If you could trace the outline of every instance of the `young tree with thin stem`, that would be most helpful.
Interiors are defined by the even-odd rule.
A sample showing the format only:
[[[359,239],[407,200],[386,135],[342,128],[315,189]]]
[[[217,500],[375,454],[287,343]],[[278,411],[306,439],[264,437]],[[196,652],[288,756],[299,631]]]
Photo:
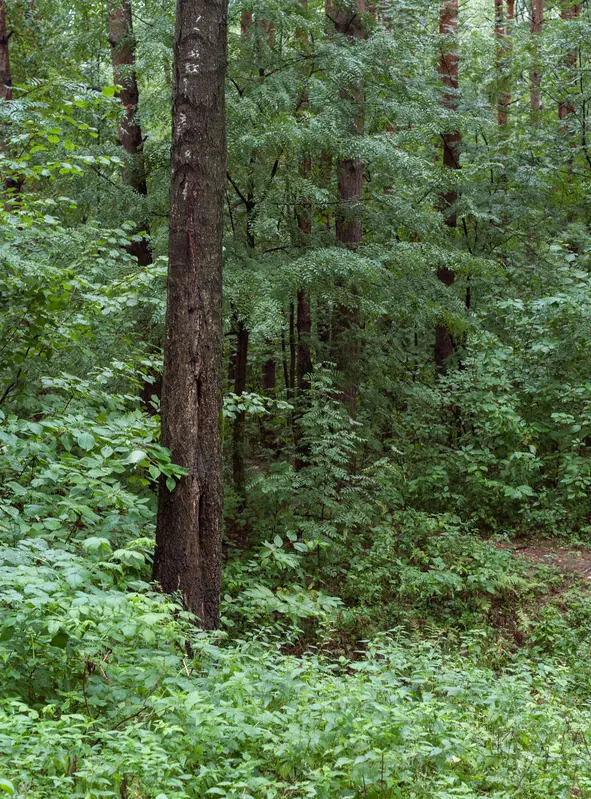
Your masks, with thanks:
[[[124,183],[130,186],[142,197],[147,196],[147,186],[143,148],[143,139],[139,116],[139,92],[135,68],[135,42],[133,29],[131,0],[118,0],[109,4],[109,37],[114,83],[121,87],[118,96],[124,110],[119,126],[118,139],[128,158],[123,175]],[[130,250],[142,267],[152,263],[150,247],[145,237],[131,245]]]
[[[567,119],[576,112],[576,107],[574,101],[570,95],[571,93],[567,91],[564,98],[560,100],[558,107],[558,115],[560,120],[564,122],[564,130],[568,133],[568,126]],[[561,17],[563,21],[571,21],[576,19],[580,16],[581,8],[581,3],[573,3],[572,0],[561,0]],[[569,87],[572,83],[577,64],[578,54],[576,49],[571,49],[567,54],[565,58],[565,66],[567,70],[567,79]]]
[[[531,83],[530,102],[533,120],[535,125],[539,125],[542,106],[541,97],[541,87],[542,77],[539,53],[539,40],[543,29],[544,21],[544,0],[532,0],[530,30],[533,41],[533,61],[531,73]]]
[[[8,101],[12,99],[12,80],[10,64],[9,45],[9,36],[6,25],[6,21],[4,5],[4,0],[0,0],[0,98]]]
[[[215,628],[219,621],[223,495],[220,420],[222,396],[222,279],[223,201],[226,178],[226,124],[224,87],[227,59],[227,0],[177,0],[174,52],[172,160],[170,203],[169,261],[162,403],[162,443],[170,449],[173,462],[185,468],[187,473],[172,490],[163,481],[159,496],[154,575],[166,592],[179,592],[186,607],[198,616],[204,628]]]
[[[442,106],[454,115],[458,109],[459,79],[459,61],[457,48],[459,0],[442,0],[440,10],[439,31],[442,43],[439,71],[443,91],[441,101]],[[457,129],[447,129],[442,134],[443,165],[446,169],[455,171],[461,169],[460,158],[461,135]],[[438,370],[443,370],[447,362],[455,352],[455,346],[450,331],[444,323],[438,323],[436,327],[435,342],[435,363]],[[457,226],[457,214],[455,208],[458,197],[457,191],[454,187],[441,196],[441,203],[447,227],[454,230]],[[437,272],[437,277],[446,287],[451,287],[455,281],[455,271],[447,267],[440,267]]]
[[[297,290],[297,381],[298,402],[301,406],[306,392],[310,387],[309,375],[312,371],[311,340],[312,323],[309,293],[304,287]],[[305,200],[297,202],[296,212],[299,238],[298,243],[302,248],[308,246],[310,236],[312,232],[312,209],[309,201]],[[299,100],[297,112],[300,117],[304,116],[309,108],[309,101],[307,88],[304,84]],[[311,157],[307,152],[302,159],[300,167],[300,176],[305,180],[310,178],[312,167]],[[309,47],[307,34],[303,33],[299,35],[300,46],[304,53]],[[304,9],[308,9],[308,0],[300,0],[300,4]]]

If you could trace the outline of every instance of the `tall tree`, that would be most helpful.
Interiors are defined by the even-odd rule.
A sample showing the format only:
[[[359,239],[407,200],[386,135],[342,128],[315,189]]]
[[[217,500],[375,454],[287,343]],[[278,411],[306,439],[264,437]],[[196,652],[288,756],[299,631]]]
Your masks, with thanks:
[[[570,91],[567,91],[565,98],[559,101],[558,111],[559,119],[565,121],[564,129],[569,129],[566,121],[569,116],[575,113],[576,109],[575,104],[570,95]],[[573,3],[572,0],[561,0],[561,16],[562,20],[567,21],[574,20],[580,16],[581,7],[581,3]],[[565,59],[565,65],[567,69],[568,75],[567,79],[569,88],[572,83],[573,74],[577,64],[577,50],[573,49],[568,52]]]
[[[119,127],[118,139],[129,159],[124,172],[124,181],[142,196],[147,196],[147,187],[143,149],[143,139],[139,116],[139,93],[135,69],[135,41],[133,31],[131,0],[118,0],[109,4],[109,34],[114,82],[121,87],[119,96],[124,112]],[[142,267],[152,262],[150,249],[146,238],[133,243],[130,249]]]
[[[222,491],[222,468],[220,422],[222,394],[222,272],[223,200],[226,177],[226,149],[224,85],[227,59],[227,0],[177,0],[174,54],[172,159],[168,282],[162,406],[162,443],[170,449],[172,460],[188,471],[172,491],[163,483],[159,494],[154,575],[166,591],[181,593],[185,606],[196,614],[205,628],[214,629],[218,625],[221,577]]]
[[[508,121],[508,111],[511,101],[511,94],[509,68],[509,61],[512,49],[511,37],[511,24],[515,17],[515,5],[514,0],[507,0],[505,10],[505,0],[495,0],[495,34],[497,42],[497,74],[498,84],[497,107],[497,119],[499,127],[505,126]]]
[[[459,0],[441,0],[439,30],[442,43],[439,72],[443,91],[441,101],[444,108],[451,113],[456,113],[458,109],[459,77],[459,61],[457,49]],[[460,155],[461,135],[457,129],[445,130],[442,136],[443,166],[450,170],[460,170]],[[443,369],[447,361],[456,352],[451,334],[447,326],[441,322],[436,325],[435,362],[438,369]],[[455,206],[458,197],[456,189],[449,189],[441,198],[446,225],[451,229],[455,229],[457,225],[457,217]],[[447,267],[440,267],[437,272],[438,279],[448,288],[455,283],[455,271]]]
[[[362,196],[365,170],[363,160],[356,157],[339,159],[337,167],[339,205],[336,216],[336,240],[350,249],[354,249],[362,242]],[[334,340],[337,366],[344,378],[343,400],[351,415],[355,414],[357,386],[351,367],[358,358],[358,349],[352,338],[359,323],[357,308],[342,306],[337,311],[334,327]],[[365,38],[363,15],[367,10],[366,0],[357,0],[349,7],[337,6],[330,0],[326,0],[326,15],[333,23],[337,33],[348,37],[351,42],[357,42]],[[350,132],[351,136],[362,136],[364,131],[364,86],[359,82],[341,89],[340,97],[351,106]]]
[[[533,61],[531,75],[531,87],[530,102],[534,124],[539,124],[540,112],[542,107],[541,98],[541,83],[542,77],[539,56],[539,37],[542,31],[544,22],[544,0],[532,0],[532,5],[530,29],[533,40]]]
[[[297,292],[297,377],[298,399],[301,403],[304,393],[310,386],[309,375],[313,369],[310,344],[312,325],[309,292],[304,288],[300,288]],[[311,206],[309,200],[298,201],[296,212],[299,236],[299,245],[303,247],[307,246],[312,230]],[[301,117],[308,111],[309,105],[307,86],[304,81],[298,105],[298,112]],[[300,166],[300,175],[305,180],[310,178],[312,166],[310,155],[305,153]],[[305,32],[299,35],[300,46],[304,54],[308,49],[308,38]],[[308,9],[308,0],[300,0],[300,4],[304,9]]]
[[[234,538],[242,544],[246,543],[248,531],[243,518],[246,505],[246,415],[244,410],[238,410],[234,418],[232,428],[232,473],[234,489],[237,497],[236,512],[236,517],[233,522],[231,531]],[[231,355],[230,370],[234,382],[233,389],[234,393],[239,396],[243,394],[246,389],[249,341],[249,331],[242,319],[235,313],[234,318],[234,332],[236,336],[235,348]]]
[[[0,99],[8,100],[12,100],[12,81],[10,65],[9,48],[9,35],[7,31],[4,4],[4,0],[0,0]]]
[[[4,4],[4,0],[0,0],[0,99],[7,101],[11,101],[13,96],[12,89],[12,78],[10,62],[9,45],[9,41],[10,35],[7,29]],[[14,200],[19,194],[24,182],[24,177],[20,175],[12,175],[3,180],[4,191]],[[5,142],[0,142],[0,147],[4,147]]]

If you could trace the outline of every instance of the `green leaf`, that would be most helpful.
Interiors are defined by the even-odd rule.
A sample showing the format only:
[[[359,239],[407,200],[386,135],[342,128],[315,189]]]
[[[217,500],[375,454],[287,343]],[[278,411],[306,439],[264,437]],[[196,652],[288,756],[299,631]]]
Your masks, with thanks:
[[[52,637],[50,644],[53,646],[61,649],[65,648],[70,637],[66,632],[62,630]]]
[[[76,439],[78,446],[82,449],[86,451],[92,450],[96,443],[94,437],[90,433],[84,432],[78,435]]]
[[[0,778],[0,791],[8,794],[13,795],[15,790],[12,782],[6,779]]]
[[[132,465],[137,464],[147,459],[147,453],[142,450],[137,449],[133,450],[125,460],[125,463]]]

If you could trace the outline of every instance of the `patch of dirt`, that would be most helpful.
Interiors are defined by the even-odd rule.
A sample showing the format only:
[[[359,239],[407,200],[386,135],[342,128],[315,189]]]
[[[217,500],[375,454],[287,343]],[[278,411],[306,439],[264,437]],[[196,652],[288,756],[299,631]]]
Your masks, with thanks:
[[[583,548],[565,547],[557,546],[554,542],[544,541],[539,541],[531,544],[503,543],[498,544],[496,548],[510,551],[515,556],[536,564],[548,566],[553,566],[565,574],[577,574],[591,585],[591,550]]]

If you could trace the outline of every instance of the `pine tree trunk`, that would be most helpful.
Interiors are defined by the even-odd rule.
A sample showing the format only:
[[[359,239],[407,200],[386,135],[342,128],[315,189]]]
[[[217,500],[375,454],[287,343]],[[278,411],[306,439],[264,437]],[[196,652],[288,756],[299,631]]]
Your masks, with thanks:
[[[226,177],[226,147],[224,85],[227,59],[227,0],[177,0],[174,58],[172,164],[167,307],[162,406],[162,443],[170,449],[173,462],[188,470],[172,492],[162,482],[159,499],[154,575],[166,592],[180,592],[185,606],[199,617],[205,629],[218,626],[221,579],[221,549],[223,496],[220,421],[222,394],[222,272],[223,200]]]
[[[9,37],[6,24],[4,5],[4,0],[0,0],[0,98],[8,101],[12,99],[12,82],[9,53]]]
[[[142,196],[147,196],[147,187],[143,149],[143,140],[139,117],[139,93],[135,69],[135,43],[133,30],[131,0],[120,0],[109,4],[109,35],[114,82],[121,87],[118,95],[125,112],[120,122],[118,134],[119,141],[128,158],[123,175],[124,182]],[[142,267],[153,262],[147,238],[131,244],[130,250]]]
[[[441,101],[444,108],[452,112],[457,112],[458,104],[459,79],[457,46],[458,24],[458,0],[442,0],[440,10],[440,19],[439,32],[441,37],[445,37],[440,62],[440,79],[444,90]],[[444,370],[448,360],[453,356],[455,349],[451,334],[446,325],[439,323],[436,327],[434,356],[436,367],[439,371]],[[450,170],[460,170],[460,153],[461,135],[456,129],[442,133],[443,165]],[[451,230],[457,227],[457,215],[454,207],[457,201],[457,191],[451,190],[441,197],[442,205],[446,224]],[[448,287],[452,286],[456,280],[453,269],[443,268],[437,271],[438,279]]]
[[[532,0],[532,12],[530,30],[534,39],[533,50],[533,61],[531,75],[531,87],[530,102],[534,124],[539,126],[542,105],[541,100],[541,83],[542,77],[539,59],[539,37],[542,32],[544,20],[544,0]]]

